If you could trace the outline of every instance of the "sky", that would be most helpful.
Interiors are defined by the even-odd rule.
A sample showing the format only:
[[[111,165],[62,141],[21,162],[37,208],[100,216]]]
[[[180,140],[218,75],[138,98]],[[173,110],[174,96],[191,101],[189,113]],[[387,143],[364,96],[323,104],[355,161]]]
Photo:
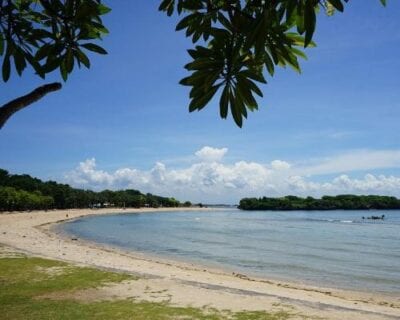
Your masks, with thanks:
[[[251,113],[241,129],[236,126],[231,117],[223,121],[219,116],[218,101],[213,101],[200,112],[188,113],[188,88],[177,84],[186,74],[183,65],[190,61],[186,51],[192,44],[182,33],[174,31],[177,19],[168,17],[157,11],[158,1],[121,1],[105,1],[113,10],[103,19],[110,32],[101,45],[110,53],[106,56],[91,55],[91,69],[76,70],[58,92],[50,94],[37,103],[13,116],[0,132],[0,167],[16,174],[26,173],[42,179],[68,183],[75,187],[98,190],[131,188],[194,202],[235,204],[243,197],[298,195],[302,196],[346,193],[400,195],[400,58],[400,36],[400,1],[389,0],[387,8],[383,8],[378,0],[350,1],[343,13],[330,17],[320,14],[315,36],[316,48],[307,49],[308,60],[302,62],[302,75],[287,69],[279,69],[263,88],[264,98],[259,101],[259,111]],[[20,79],[14,72],[10,81],[0,87],[0,104],[30,91],[45,82],[27,70]],[[60,81],[59,72],[46,77],[46,82]]]

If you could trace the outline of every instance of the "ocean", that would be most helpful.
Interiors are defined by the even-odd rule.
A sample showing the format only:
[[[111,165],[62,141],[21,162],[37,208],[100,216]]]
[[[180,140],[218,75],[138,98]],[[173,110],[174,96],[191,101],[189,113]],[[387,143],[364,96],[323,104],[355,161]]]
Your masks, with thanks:
[[[80,238],[122,249],[145,253],[155,256],[224,269],[233,272],[270,279],[293,281],[308,284],[335,288],[400,294],[400,210],[364,211],[288,211],[282,212],[260,211],[242,211],[235,209],[228,210],[173,212],[168,213],[158,212],[141,214],[137,213],[87,217],[59,225],[62,231]],[[373,215],[378,216],[385,215],[385,220],[370,220],[361,218]]]

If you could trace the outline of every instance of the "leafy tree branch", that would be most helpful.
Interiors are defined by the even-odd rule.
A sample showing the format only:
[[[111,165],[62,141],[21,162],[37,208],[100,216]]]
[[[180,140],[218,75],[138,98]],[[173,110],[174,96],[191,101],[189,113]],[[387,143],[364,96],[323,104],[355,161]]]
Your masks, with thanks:
[[[62,87],[61,83],[56,82],[41,86],[37,88],[28,94],[11,101],[0,107],[0,130],[6,122],[13,114],[35,102],[39,100],[49,93],[60,90]]]
[[[58,69],[63,80],[66,81],[75,68],[83,66],[90,68],[90,60],[86,54],[88,51],[100,54],[107,54],[105,50],[94,42],[101,39],[108,31],[102,22],[101,16],[111,11],[99,0],[0,0],[0,39],[1,77],[5,83],[9,80],[14,69],[20,77],[29,65],[37,75],[44,79],[46,75]],[[16,101],[20,102],[23,97],[6,104],[7,108],[2,110],[0,121],[2,127],[10,116],[21,108],[11,108]],[[40,94],[47,90],[54,91],[56,87],[60,90],[61,86],[46,85],[37,89]],[[23,107],[29,106],[25,103],[22,103]]]
[[[257,97],[264,97],[258,85],[267,83],[265,75],[273,76],[276,67],[290,67],[297,72],[301,72],[299,58],[307,59],[302,49],[315,46],[312,40],[317,24],[317,16],[320,10],[331,16],[335,11],[344,11],[344,4],[349,0],[162,0],[159,9],[170,16],[175,12],[183,17],[176,26],[177,31],[185,31],[186,37],[190,37],[195,47],[187,50],[193,61],[184,66],[190,74],[179,82],[183,85],[191,87],[189,111],[201,110],[219,93],[219,102],[220,116],[225,119],[230,111],[235,123],[241,128],[243,124],[243,118],[247,118],[248,112],[259,109]],[[380,0],[382,4],[386,6],[386,0]]]

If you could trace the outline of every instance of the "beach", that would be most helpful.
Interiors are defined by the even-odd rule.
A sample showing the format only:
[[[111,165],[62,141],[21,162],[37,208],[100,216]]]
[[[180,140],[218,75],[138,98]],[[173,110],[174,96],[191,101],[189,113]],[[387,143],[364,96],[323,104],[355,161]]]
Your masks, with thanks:
[[[70,262],[76,264],[132,273],[140,276],[140,280],[112,285],[100,292],[94,289],[89,292],[79,293],[88,299],[96,300],[117,298],[131,298],[158,302],[165,301],[178,306],[208,307],[223,310],[239,311],[244,310],[266,310],[270,311],[289,310],[294,318],[353,319],[400,319],[400,298],[395,296],[371,293],[326,288],[266,279],[251,278],[246,275],[186,263],[151,257],[141,253],[130,253],[68,236],[57,232],[56,224],[69,220],[92,215],[104,215],[112,213],[124,213],[164,211],[188,210],[187,208],[175,209],[166,208],[158,209],[149,208],[141,209],[108,209],[62,210],[0,214],[0,244],[15,250],[31,255]],[[192,210],[202,210],[196,207]]]

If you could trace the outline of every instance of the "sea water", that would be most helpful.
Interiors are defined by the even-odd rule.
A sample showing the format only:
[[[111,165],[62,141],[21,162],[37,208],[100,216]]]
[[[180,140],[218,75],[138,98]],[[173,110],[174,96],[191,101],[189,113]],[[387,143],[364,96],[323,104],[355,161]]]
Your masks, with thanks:
[[[290,211],[282,212],[260,211],[242,211],[233,209],[229,210],[203,211],[138,213],[88,217],[75,220],[60,226],[64,231],[84,239],[128,250],[215,267],[219,267],[239,273],[266,278],[281,279],[322,286],[390,293],[400,293],[400,210],[368,211]],[[367,220],[367,216],[380,216],[385,214],[385,220]]]

